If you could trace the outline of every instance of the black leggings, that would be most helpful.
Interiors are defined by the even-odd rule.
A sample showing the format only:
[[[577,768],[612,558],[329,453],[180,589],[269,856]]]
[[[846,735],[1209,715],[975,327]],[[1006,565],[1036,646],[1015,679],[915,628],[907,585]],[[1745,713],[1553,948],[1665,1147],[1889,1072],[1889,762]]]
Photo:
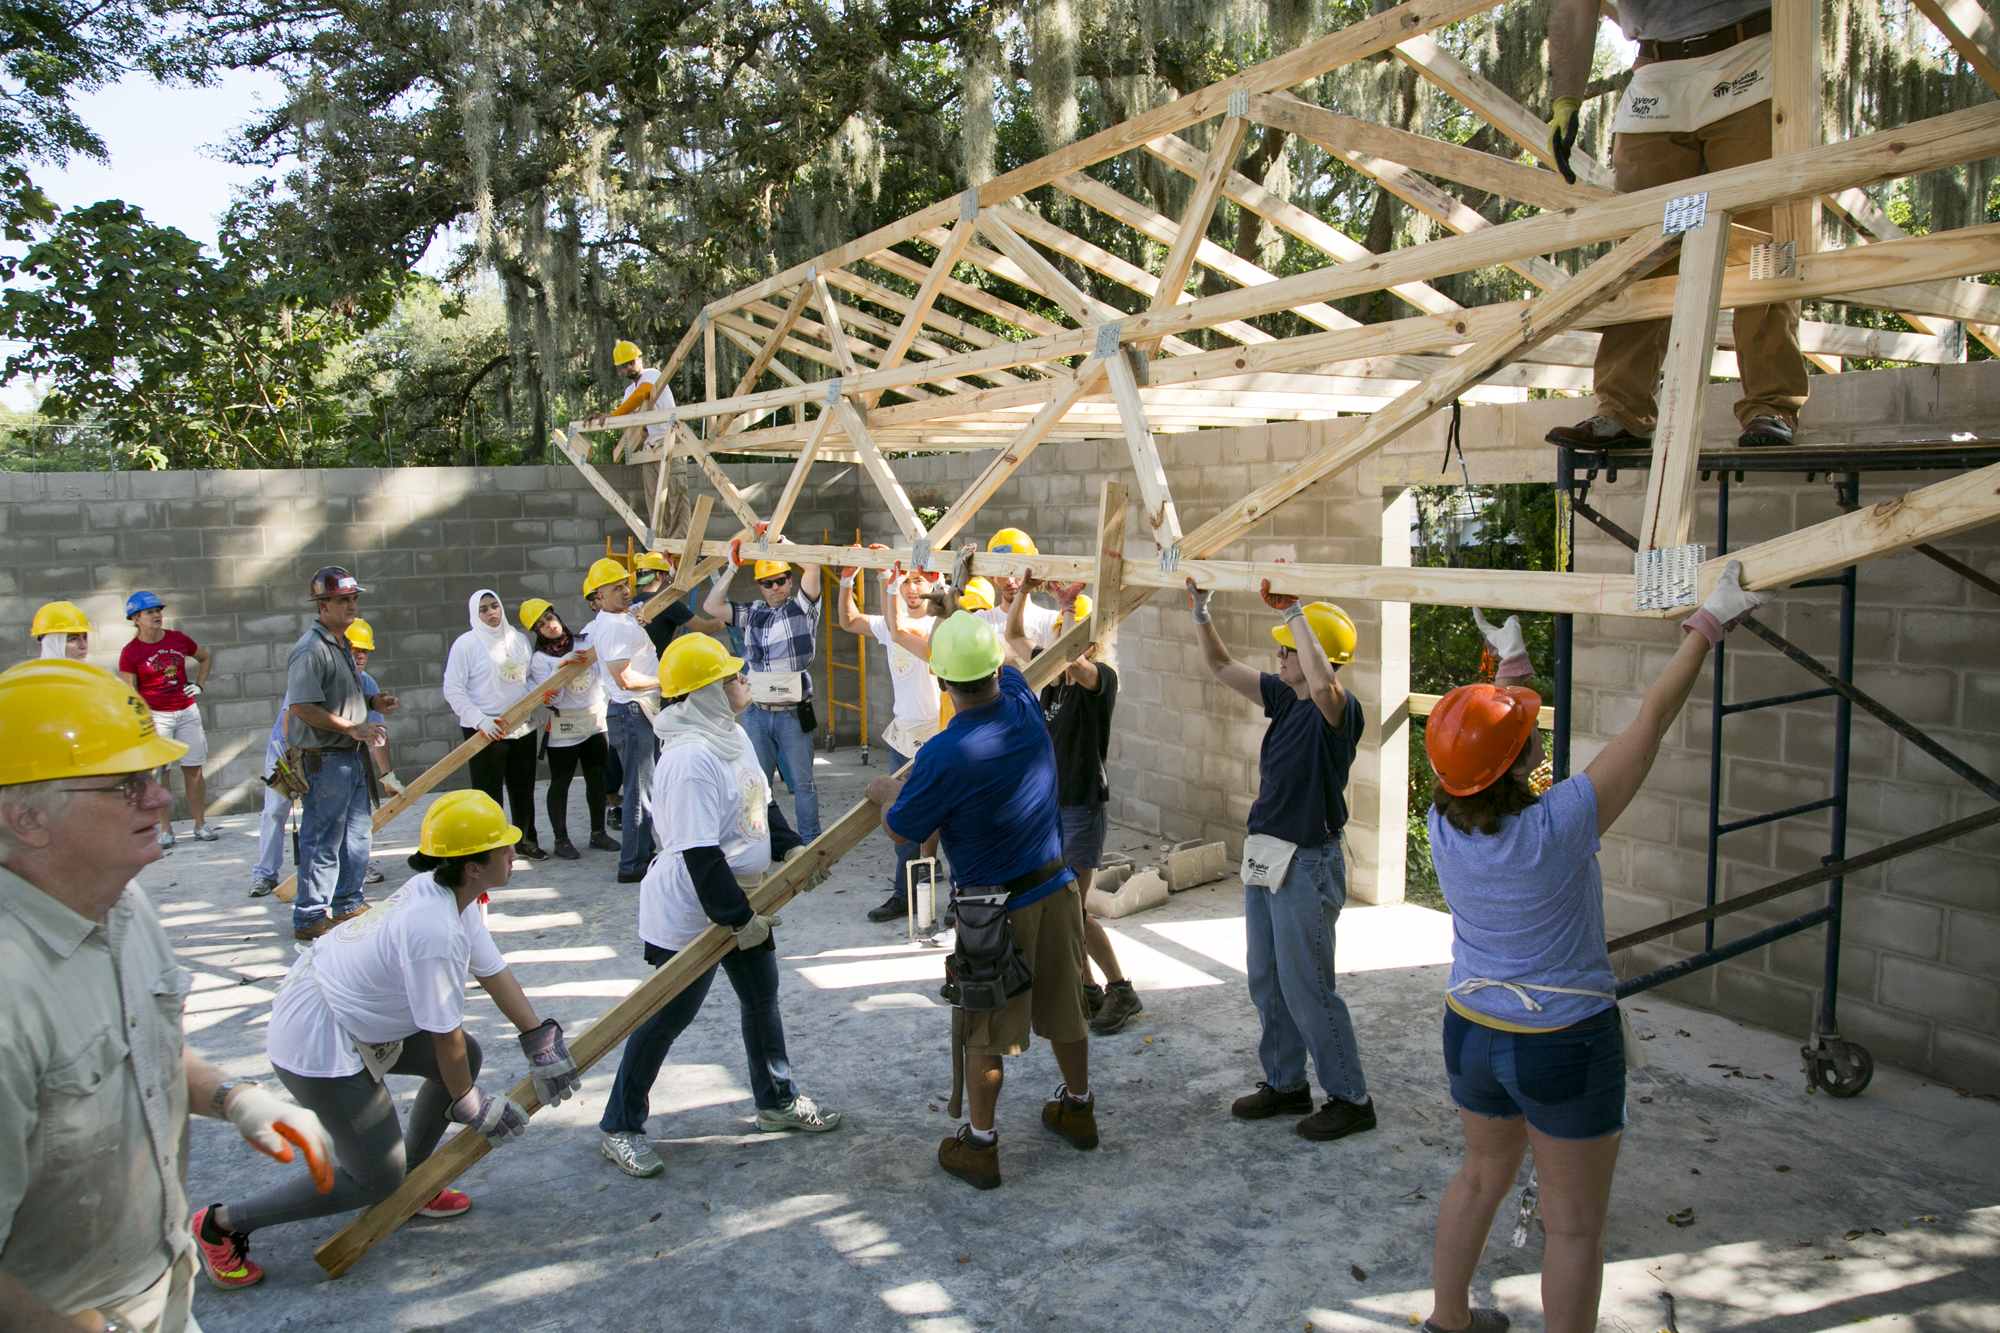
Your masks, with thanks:
[[[608,744],[605,734],[597,733],[576,744],[562,747],[551,746],[547,752],[551,779],[546,794],[546,808],[553,836],[558,841],[567,840],[567,801],[571,781],[580,764],[586,790],[586,803],[592,834],[602,834],[605,828],[606,760]]]
[[[445,1131],[450,1098],[441,1079],[432,1034],[419,1032],[406,1039],[391,1075],[412,1075],[424,1080],[414,1102],[408,1127],[400,1130],[391,1092],[365,1070],[340,1078],[312,1078],[277,1069],[278,1078],[299,1105],[316,1114],[332,1140],[337,1164],[332,1192],[319,1194],[310,1175],[301,1173],[280,1186],[227,1206],[231,1229],[247,1233],[274,1225],[351,1211],[374,1204],[394,1192],[409,1171],[429,1157]],[[483,1060],[478,1043],[469,1034],[465,1038],[468,1067],[476,1080]]]
[[[491,743],[472,757],[467,765],[471,785],[501,803],[504,786],[506,813],[510,819],[521,828],[523,840],[531,843],[538,842],[534,798],[538,732],[532,730],[520,738]],[[461,727],[462,733],[468,739],[477,734],[473,729]]]

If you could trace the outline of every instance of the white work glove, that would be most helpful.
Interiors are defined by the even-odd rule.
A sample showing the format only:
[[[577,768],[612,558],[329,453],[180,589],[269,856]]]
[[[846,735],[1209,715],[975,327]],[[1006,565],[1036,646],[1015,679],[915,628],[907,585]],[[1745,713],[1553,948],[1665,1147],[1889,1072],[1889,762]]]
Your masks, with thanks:
[[[380,781],[384,789],[392,796],[401,796],[404,791],[404,785],[393,770],[382,775]]]
[[[775,915],[754,914],[748,923],[733,929],[737,950],[749,950],[758,947],[770,938],[773,927],[782,924],[781,918]]]
[[[1725,634],[1752,610],[1773,600],[1773,594],[1745,590],[1741,585],[1742,566],[1740,561],[1730,560],[1716,586],[1698,610],[1681,623],[1684,632],[1701,632],[1712,644],[1719,644]]]
[[[281,1100],[256,1085],[246,1085],[233,1091],[225,1104],[224,1115],[253,1147],[282,1162],[294,1160],[294,1145],[303,1153],[317,1190],[324,1195],[333,1188],[333,1144],[314,1112]]]
[[[1187,581],[1192,621],[1196,625],[1205,625],[1210,623],[1209,601],[1212,596],[1212,590],[1198,589],[1190,577]]]
[[[497,742],[503,740],[505,736],[505,730],[498,719],[487,718],[481,721],[475,730],[490,742]]]
[[[448,1110],[448,1119],[466,1125],[486,1136],[492,1146],[496,1147],[521,1137],[529,1125],[528,1113],[510,1098],[491,1096],[475,1085],[465,1094],[452,1102]]]
[[[191,699],[198,697],[202,694],[202,687],[190,681],[184,688],[185,695]]]
[[[800,887],[800,891],[809,892],[826,881],[830,872],[823,866],[811,874]],[[785,857],[783,864],[789,864],[807,855],[807,847],[801,846],[792,849]]]
[[[1511,616],[1500,626],[1496,627],[1487,621],[1478,607],[1473,607],[1474,618],[1487,647],[1493,652],[1499,664],[1495,675],[1499,677],[1525,677],[1533,675],[1533,667],[1529,656],[1521,621],[1518,615]]]
[[[844,589],[852,589],[855,584],[855,575],[850,573],[843,573],[838,576],[838,586]]]

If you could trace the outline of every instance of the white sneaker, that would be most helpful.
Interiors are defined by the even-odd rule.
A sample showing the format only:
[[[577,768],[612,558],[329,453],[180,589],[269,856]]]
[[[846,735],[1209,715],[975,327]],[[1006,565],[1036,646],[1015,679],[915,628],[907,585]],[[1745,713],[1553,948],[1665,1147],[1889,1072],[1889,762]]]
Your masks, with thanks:
[[[192,835],[196,841],[211,842],[219,841],[219,832],[211,826],[204,825],[194,829]]]
[[[755,1127],[761,1132],[780,1132],[789,1130],[814,1133],[831,1131],[837,1128],[842,1118],[839,1111],[819,1106],[809,1097],[800,1093],[789,1105],[774,1109],[758,1109]]]
[[[601,1153],[627,1175],[639,1178],[649,1178],[662,1174],[665,1168],[663,1162],[653,1150],[643,1134],[630,1132],[602,1133],[600,1144]]]
[[[171,829],[163,829],[156,837],[157,844],[163,848],[172,848],[177,843]]]

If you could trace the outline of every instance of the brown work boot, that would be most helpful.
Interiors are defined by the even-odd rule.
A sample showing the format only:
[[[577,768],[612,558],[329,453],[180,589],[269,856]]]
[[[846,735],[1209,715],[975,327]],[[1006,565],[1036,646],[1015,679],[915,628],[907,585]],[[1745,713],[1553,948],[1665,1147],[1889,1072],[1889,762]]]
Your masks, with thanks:
[[[1544,437],[1549,443],[1581,448],[1649,447],[1652,442],[1649,438],[1636,435],[1611,417],[1600,414],[1585,419],[1573,426],[1552,428]]]
[[[941,1142],[938,1152],[939,1163],[946,1171],[978,1189],[985,1190],[996,1188],[1002,1183],[998,1163],[997,1138],[994,1143],[982,1146],[971,1142],[971,1126],[969,1122],[960,1127],[956,1135]]]
[[[369,909],[370,905],[364,902],[360,906],[344,913],[334,914],[329,917],[329,926],[335,926],[365,914]]]
[[[1046,1103],[1042,1111],[1042,1121],[1047,1128],[1079,1150],[1089,1150],[1098,1147],[1099,1138],[1094,1113],[1094,1093],[1081,1103],[1073,1100],[1065,1083],[1059,1084],[1051,1100]]]
[[[323,916],[311,926],[295,928],[295,941],[308,942],[316,939],[324,935],[333,928],[334,922],[328,918]]]
[[[1376,1109],[1372,1100],[1358,1105],[1336,1097],[1330,1099],[1318,1110],[1298,1122],[1294,1128],[1301,1137],[1314,1141],[1332,1141],[1356,1133],[1370,1131],[1377,1127]]]
[[[1230,1113],[1238,1119],[1258,1120],[1286,1114],[1306,1114],[1312,1112],[1314,1106],[1309,1084],[1292,1091],[1281,1091],[1260,1080],[1254,1092],[1235,1100]]]

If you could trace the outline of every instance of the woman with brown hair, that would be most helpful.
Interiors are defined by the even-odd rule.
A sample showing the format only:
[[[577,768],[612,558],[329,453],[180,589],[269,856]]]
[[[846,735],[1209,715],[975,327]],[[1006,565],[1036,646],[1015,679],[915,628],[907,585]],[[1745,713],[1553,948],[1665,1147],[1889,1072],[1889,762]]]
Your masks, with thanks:
[[[571,781],[581,767],[591,832],[587,845],[596,850],[618,852],[621,845],[605,833],[607,704],[597,673],[590,669],[560,689],[542,689],[542,701],[549,711],[546,752],[551,777],[544,800],[554,839],[552,851],[558,858],[574,860],[581,856],[568,837],[567,804]],[[533,597],[520,605],[519,618],[534,640],[528,675],[530,688],[540,688],[563,665],[581,658],[582,647],[549,602]]]

